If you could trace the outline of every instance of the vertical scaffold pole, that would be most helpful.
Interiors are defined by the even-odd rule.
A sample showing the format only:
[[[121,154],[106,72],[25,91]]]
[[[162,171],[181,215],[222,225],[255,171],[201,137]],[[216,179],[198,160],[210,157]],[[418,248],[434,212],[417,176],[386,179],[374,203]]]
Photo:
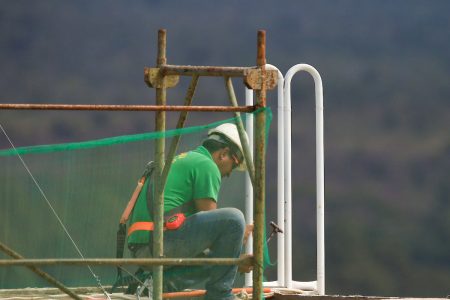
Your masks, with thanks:
[[[264,111],[255,115],[255,130],[254,135],[255,141],[254,145],[255,173],[254,202],[254,239],[253,250],[255,262],[253,276],[253,299],[261,299],[263,292],[262,284],[263,280],[263,260],[264,228],[265,191],[265,138],[266,116]],[[257,65],[261,71],[261,89],[256,91],[256,107],[261,108],[266,107],[266,94],[265,71],[266,58],[265,53],[265,46],[266,42],[265,35],[265,31],[258,31],[257,46]]]
[[[164,137],[157,139],[155,147],[155,160],[156,164],[155,185],[155,194],[153,208],[153,220],[155,224],[155,228],[153,232],[153,256],[156,258],[163,258],[163,245],[164,199],[164,187],[162,183],[162,173],[164,166],[165,138]],[[162,300],[163,284],[163,266],[153,266],[153,299]],[[157,67],[161,67],[167,63],[166,58],[166,30],[160,29],[158,32],[158,44]],[[163,75],[161,87],[156,88],[156,105],[166,105],[166,90],[164,77]],[[165,111],[156,111],[155,128],[157,132],[165,132]]]

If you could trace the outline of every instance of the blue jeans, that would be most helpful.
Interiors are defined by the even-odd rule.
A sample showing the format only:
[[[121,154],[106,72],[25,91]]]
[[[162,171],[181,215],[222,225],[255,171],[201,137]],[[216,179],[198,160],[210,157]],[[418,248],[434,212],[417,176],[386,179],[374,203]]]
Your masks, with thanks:
[[[234,208],[223,208],[215,210],[200,212],[193,215],[187,218],[182,227],[177,230],[168,230],[164,232],[164,253],[165,257],[182,258],[191,258],[203,256],[206,249],[210,249],[206,257],[215,258],[238,258],[241,253],[243,239],[245,228],[245,221],[242,212]],[[178,289],[188,288],[193,284],[206,280],[205,288],[207,293],[204,299],[226,300],[235,299],[231,292],[237,271],[237,265],[227,266],[213,266],[212,265],[197,267],[175,267],[165,268],[165,282],[167,277],[168,281],[173,283]],[[151,257],[151,253],[150,249],[153,245],[150,245],[139,249],[133,254],[137,257]]]

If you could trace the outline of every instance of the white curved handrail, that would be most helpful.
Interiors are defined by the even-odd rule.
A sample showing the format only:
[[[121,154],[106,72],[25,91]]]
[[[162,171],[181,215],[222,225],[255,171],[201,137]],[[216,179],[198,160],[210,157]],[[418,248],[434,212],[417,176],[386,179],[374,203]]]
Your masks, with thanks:
[[[284,79],[280,71],[272,65],[266,65],[268,70],[278,70],[278,151],[277,156],[278,162],[277,171],[278,175],[277,206],[277,215],[278,225],[284,230],[284,234],[277,236],[277,281],[265,282],[264,286],[274,286],[301,289],[315,291],[321,295],[325,294],[325,260],[324,237],[324,155],[323,132],[323,96],[322,81],[320,75],[314,67],[306,64],[298,64],[289,69]],[[292,215],[291,144],[291,79],[299,71],[306,71],[313,77],[315,84],[316,106],[316,156],[317,212],[317,281],[302,282],[292,281]],[[246,219],[249,223],[253,222],[253,192],[250,179],[247,175],[246,182]],[[247,120],[246,127],[250,142],[253,141],[253,119],[251,115]],[[253,91],[246,88],[246,105],[253,105]],[[246,275],[245,282],[247,286],[252,286],[252,278],[251,273]],[[248,254],[252,252],[252,242],[251,237],[247,243]],[[249,146],[253,149],[253,145]]]
[[[286,219],[285,230],[286,243],[285,246],[285,283],[288,288],[299,287],[305,284],[298,282],[298,286],[292,280],[292,210],[291,167],[291,83],[292,78],[297,72],[304,71],[308,72],[313,78],[315,83],[316,125],[316,178],[317,240],[317,283],[316,290],[321,295],[325,295],[325,252],[324,229],[324,164],[323,119],[323,93],[322,82],[319,72],[313,67],[306,64],[299,64],[290,68],[286,74],[284,84],[284,97],[286,109],[284,117],[285,149],[285,214]]]

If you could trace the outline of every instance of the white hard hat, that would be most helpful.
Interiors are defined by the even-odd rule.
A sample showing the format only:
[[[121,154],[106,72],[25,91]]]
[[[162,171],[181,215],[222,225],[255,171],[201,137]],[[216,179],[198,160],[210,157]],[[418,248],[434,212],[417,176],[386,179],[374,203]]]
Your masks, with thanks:
[[[242,156],[242,161],[240,165],[236,168],[240,171],[244,171],[247,169],[246,166],[245,160],[243,154],[244,153],[239,134],[238,130],[236,125],[232,123],[224,123],[215,128],[209,130],[208,135],[209,136],[216,134],[220,136],[224,136],[227,140],[236,146],[239,150]],[[246,132],[244,130],[245,136],[248,145],[248,137]]]

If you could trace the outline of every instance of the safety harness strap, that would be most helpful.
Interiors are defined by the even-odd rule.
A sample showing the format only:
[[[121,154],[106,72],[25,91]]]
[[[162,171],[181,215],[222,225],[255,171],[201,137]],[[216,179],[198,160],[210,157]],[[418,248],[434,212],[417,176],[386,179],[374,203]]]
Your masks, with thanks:
[[[124,251],[125,241],[127,235],[126,224],[133,209],[136,203],[138,197],[143,187],[146,180],[151,177],[154,169],[154,162],[150,161],[146,166],[146,168],[135,189],[123,213],[120,220],[116,238],[116,258],[123,258]],[[122,279],[122,271],[119,266],[117,269],[117,278],[116,283]]]
[[[137,185],[123,213],[120,220],[120,224],[126,224],[133,209],[136,203],[138,197],[144,185],[144,184],[147,177],[146,175],[142,176]]]
[[[145,231],[153,231],[154,229],[154,223],[152,222],[136,222],[132,224],[128,230],[128,236],[132,234],[133,232],[138,230]]]

